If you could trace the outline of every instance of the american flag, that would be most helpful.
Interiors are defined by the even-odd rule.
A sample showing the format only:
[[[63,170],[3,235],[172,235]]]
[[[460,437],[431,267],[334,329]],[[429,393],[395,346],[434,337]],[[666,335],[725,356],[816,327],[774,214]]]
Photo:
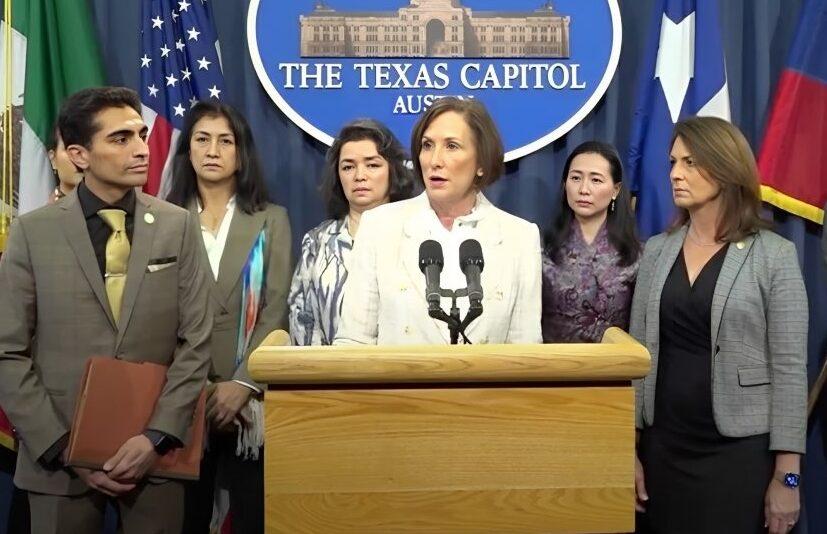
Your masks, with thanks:
[[[148,143],[150,150],[149,176],[144,191],[150,194],[165,197],[168,191],[172,156],[187,112],[198,100],[223,99],[225,85],[220,63],[217,35],[212,22],[211,9],[206,0],[142,0],[142,55],[139,59],[141,74],[141,85],[139,92],[142,103],[143,118],[150,130]]]

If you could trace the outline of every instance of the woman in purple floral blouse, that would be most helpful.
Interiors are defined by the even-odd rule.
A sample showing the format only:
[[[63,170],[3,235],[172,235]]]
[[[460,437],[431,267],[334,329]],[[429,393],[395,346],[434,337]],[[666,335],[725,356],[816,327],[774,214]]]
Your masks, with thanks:
[[[622,166],[616,148],[606,143],[592,141],[581,144],[568,156],[562,177],[559,213],[547,237],[543,257],[543,296],[542,329],[544,342],[598,342],[607,328],[614,325],[628,330],[631,301],[637,274],[640,248],[635,229],[635,222],[628,191],[622,185]]]

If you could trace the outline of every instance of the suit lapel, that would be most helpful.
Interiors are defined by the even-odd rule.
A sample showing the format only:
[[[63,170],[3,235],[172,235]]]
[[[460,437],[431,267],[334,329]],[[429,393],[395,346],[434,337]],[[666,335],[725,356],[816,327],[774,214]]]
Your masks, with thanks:
[[[219,274],[216,286],[220,304],[226,308],[234,290],[240,279],[241,272],[248,258],[251,249],[266,221],[266,212],[262,210],[249,215],[239,209],[235,208],[219,266]]]
[[[666,280],[681,250],[687,230],[685,226],[668,235],[662,249],[660,257],[656,263],[657,267],[653,277],[653,280],[649,295],[649,301],[647,305],[646,338],[648,346],[658,346],[660,321],[659,316],[662,291]]]
[[[400,252],[405,270],[411,282],[416,293],[422,297],[423,306],[426,303],[424,296],[426,284],[424,275],[419,267],[419,247],[423,241],[430,238],[430,234],[424,226],[421,214],[417,213],[406,222],[404,228],[404,238],[400,248]]]
[[[756,239],[751,236],[739,242],[730,244],[718,277],[713,295],[711,311],[711,339],[713,350],[716,345],[724,308],[736,278],[748,255]]]
[[[194,217],[196,221],[199,221],[199,230],[200,228],[200,215],[197,202],[194,198],[190,202],[187,207],[188,211],[190,211],[192,217]],[[204,265],[209,266],[209,258],[205,247],[202,239],[200,239],[201,246],[198,248],[201,252],[202,260]],[[199,235],[200,238],[200,232]]]
[[[133,224],[133,234],[127,272],[127,278],[123,296],[116,348],[120,344],[127,326],[131,317],[139,289],[145,275],[150,257],[153,241],[158,224],[161,224],[153,208],[153,197],[139,193],[136,196],[136,206]]]
[[[67,240],[75,255],[81,269],[88,281],[92,290],[106,314],[112,327],[117,328],[107,298],[103,279],[91,241],[83,212],[77,197],[77,192],[73,191],[60,203],[60,207],[64,210],[62,227]]]
[[[227,311],[226,306],[222,299],[218,289],[217,282],[213,275],[209,258],[203,238],[199,231],[199,244],[198,248],[200,252],[203,265],[207,266],[209,274],[209,282],[210,293],[212,297],[212,302],[220,306],[223,311]],[[196,221],[199,221],[199,229],[201,228],[200,221],[200,215],[197,201],[193,198],[188,205],[187,208]]]
[[[485,263],[481,278],[483,289],[483,295],[491,299],[497,299],[496,293],[504,291],[502,282],[513,278],[510,260],[502,249],[504,241],[501,225],[494,212],[495,208],[480,193],[478,210],[486,210],[478,224],[478,233]],[[469,338],[479,330],[485,328],[486,316],[484,312],[483,315],[475,320],[468,326],[467,331]],[[475,336],[477,340],[488,335],[484,333],[480,336]]]

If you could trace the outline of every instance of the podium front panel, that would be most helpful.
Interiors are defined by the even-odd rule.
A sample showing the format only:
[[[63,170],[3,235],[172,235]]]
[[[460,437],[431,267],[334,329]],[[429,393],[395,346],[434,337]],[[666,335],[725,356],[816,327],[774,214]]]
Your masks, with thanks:
[[[609,385],[581,384],[516,387],[490,385],[422,387],[360,387],[271,390],[265,394],[265,472],[267,533],[326,533],[547,533],[629,532],[634,530],[634,392],[628,381]]]

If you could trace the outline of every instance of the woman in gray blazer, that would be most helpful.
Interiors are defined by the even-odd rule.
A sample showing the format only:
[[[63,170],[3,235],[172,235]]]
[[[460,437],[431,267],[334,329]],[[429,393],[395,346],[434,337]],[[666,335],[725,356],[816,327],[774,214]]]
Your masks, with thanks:
[[[290,280],[291,245],[290,228],[286,210],[269,202],[251,131],[245,119],[232,108],[214,101],[204,101],[197,104],[187,113],[174,160],[172,185],[168,200],[185,207],[198,215],[201,225],[201,252],[212,276],[211,294],[215,320],[211,340],[212,363],[209,378],[212,383],[207,403],[207,417],[210,431],[209,444],[201,466],[201,479],[187,487],[184,532],[208,532],[211,519],[219,521],[227,513],[226,506],[219,505],[213,519],[214,489],[228,490],[234,530],[252,534],[263,531],[263,511],[262,413],[259,399],[264,387],[251,379],[247,371],[247,357],[271,331],[287,328],[287,296]]]
[[[695,118],[677,123],[670,152],[673,199],[680,213],[677,222],[668,232],[653,237],[645,246],[632,305],[631,334],[647,347],[653,359],[650,373],[636,384],[639,439],[636,485],[638,507],[651,532],[722,533],[787,532],[797,523],[800,499],[799,490],[800,456],[805,450],[807,379],[806,375],[807,299],[794,244],[769,231],[759,216],[760,198],[755,160],[746,139],[732,124],[714,117]]]

